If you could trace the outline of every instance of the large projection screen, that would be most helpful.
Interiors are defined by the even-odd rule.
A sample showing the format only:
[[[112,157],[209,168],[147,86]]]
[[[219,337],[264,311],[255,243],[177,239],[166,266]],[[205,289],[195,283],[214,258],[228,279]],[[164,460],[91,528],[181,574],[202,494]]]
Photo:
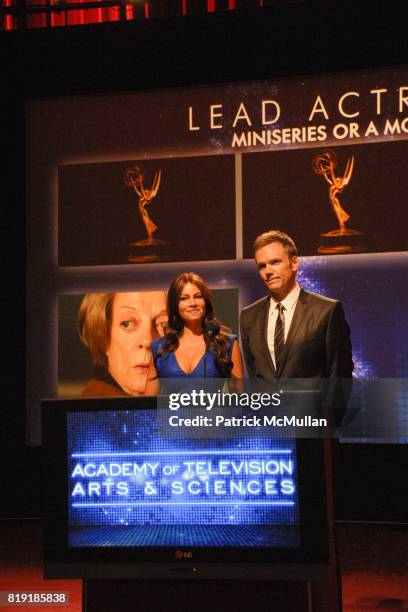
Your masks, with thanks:
[[[75,329],[75,310],[67,308],[69,301],[89,293],[163,292],[179,272],[194,271],[202,276],[213,290],[227,291],[223,317],[235,333],[240,309],[265,294],[252,260],[251,245],[257,234],[272,228],[279,228],[293,236],[301,255],[299,281],[302,287],[342,300],[352,332],[354,375],[359,378],[406,378],[408,370],[408,329],[406,318],[408,291],[406,283],[408,217],[406,213],[408,133],[408,69],[401,67],[369,71],[159,91],[32,100],[27,103],[28,198],[29,206],[28,286],[29,349],[28,353],[27,418],[28,444],[40,444],[40,399],[62,396],[67,385],[75,389],[75,381],[61,380],[61,355],[69,360],[70,344],[61,330],[65,324]],[[388,410],[406,414],[406,399]],[[407,422],[402,420],[401,439],[408,437]],[[71,313],[67,322],[60,313]]]

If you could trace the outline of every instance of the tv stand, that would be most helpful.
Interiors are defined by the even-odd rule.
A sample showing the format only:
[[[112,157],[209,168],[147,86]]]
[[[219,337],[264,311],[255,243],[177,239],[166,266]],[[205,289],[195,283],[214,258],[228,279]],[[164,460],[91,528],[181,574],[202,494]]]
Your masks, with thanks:
[[[194,612],[203,611],[207,612],[221,610],[237,612],[248,612],[252,610],[259,612],[310,612],[323,612],[323,608],[314,607],[312,603],[314,598],[313,587],[318,583],[302,582],[207,580],[139,580],[135,579],[119,580],[106,580],[88,579],[84,581],[83,596],[83,612],[133,612],[137,610],[144,612],[181,612],[182,610]],[[335,612],[335,608],[331,607],[326,609]]]

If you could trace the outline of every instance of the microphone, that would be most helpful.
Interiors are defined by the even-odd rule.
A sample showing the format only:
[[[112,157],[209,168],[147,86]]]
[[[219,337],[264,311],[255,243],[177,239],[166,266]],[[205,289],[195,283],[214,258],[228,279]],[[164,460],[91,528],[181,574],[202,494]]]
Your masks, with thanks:
[[[217,335],[220,331],[220,326],[217,322],[213,321],[209,320],[211,321],[207,321],[204,325],[204,334],[210,338]]]
[[[205,337],[211,338],[217,335],[220,331],[220,326],[217,322],[210,320],[205,323],[203,327]],[[206,350],[204,354],[204,379],[208,378],[207,377],[207,347]]]

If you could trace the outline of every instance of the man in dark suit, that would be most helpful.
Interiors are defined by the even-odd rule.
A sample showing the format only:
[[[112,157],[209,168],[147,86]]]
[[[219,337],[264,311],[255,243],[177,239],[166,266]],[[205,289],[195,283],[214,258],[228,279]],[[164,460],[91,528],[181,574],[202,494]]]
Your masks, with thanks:
[[[307,379],[322,379],[333,381],[351,378],[353,367],[349,327],[344,316],[343,308],[340,302],[302,289],[295,281],[299,263],[296,246],[291,238],[283,232],[272,230],[257,237],[254,243],[254,255],[259,274],[268,289],[268,295],[260,300],[244,308],[241,314],[241,338],[246,363],[249,376],[267,380],[300,378]],[[337,406],[333,407],[337,424],[346,406],[339,406],[337,401]]]

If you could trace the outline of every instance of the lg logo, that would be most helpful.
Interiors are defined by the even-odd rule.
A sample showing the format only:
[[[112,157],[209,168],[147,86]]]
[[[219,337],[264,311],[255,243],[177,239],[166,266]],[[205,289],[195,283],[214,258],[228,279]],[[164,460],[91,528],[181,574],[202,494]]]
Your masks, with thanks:
[[[190,551],[175,550],[175,555],[176,559],[182,559],[191,558],[193,557],[193,553]]]

